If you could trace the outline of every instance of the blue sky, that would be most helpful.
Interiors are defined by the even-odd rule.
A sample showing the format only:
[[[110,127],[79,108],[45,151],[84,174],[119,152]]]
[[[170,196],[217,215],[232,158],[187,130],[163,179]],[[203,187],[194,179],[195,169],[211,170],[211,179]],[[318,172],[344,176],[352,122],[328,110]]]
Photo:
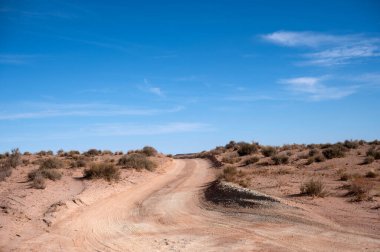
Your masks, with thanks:
[[[0,0],[0,152],[18,147],[23,151],[70,149],[86,150],[90,148],[125,150],[151,145],[166,153],[196,152],[223,145],[230,140],[258,141],[263,144],[278,145],[288,143],[334,142],[346,139],[375,139],[380,137],[380,5],[378,1],[138,1],[50,1]]]

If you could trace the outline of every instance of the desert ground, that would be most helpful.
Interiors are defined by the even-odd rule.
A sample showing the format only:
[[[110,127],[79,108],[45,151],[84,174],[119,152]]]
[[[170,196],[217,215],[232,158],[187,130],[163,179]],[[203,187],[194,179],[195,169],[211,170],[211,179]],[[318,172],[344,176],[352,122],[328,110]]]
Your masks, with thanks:
[[[0,251],[380,251],[380,142],[350,141],[336,144],[265,146],[254,143],[236,143],[232,141],[226,145],[197,154],[172,156],[158,153],[151,147],[127,153],[90,150],[84,153],[73,151],[54,154],[50,152],[30,153],[6,153],[1,155],[0,208]]]

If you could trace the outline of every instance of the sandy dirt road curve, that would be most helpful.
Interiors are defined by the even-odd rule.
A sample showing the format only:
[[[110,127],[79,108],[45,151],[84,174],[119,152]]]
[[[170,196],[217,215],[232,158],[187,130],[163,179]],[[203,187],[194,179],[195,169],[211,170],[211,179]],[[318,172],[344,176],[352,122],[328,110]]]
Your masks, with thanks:
[[[230,209],[214,206],[203,201],[203,189],[205,185],[214,179],[214,171],[206,161],[197,159],[185,160],[174,161],[164,174],[160,174],[149,181],[112,195],[87,206],[80,208],[52,225],[47,232],[22,242],[15,251],[357,251],[361,250],[374,251],[380,249],[380,242],[378,238],[343,230],[333,224],[323,220],[318,225],[318,218],[312,221],[300,210],[294,211],[290,207],[281,209]]]

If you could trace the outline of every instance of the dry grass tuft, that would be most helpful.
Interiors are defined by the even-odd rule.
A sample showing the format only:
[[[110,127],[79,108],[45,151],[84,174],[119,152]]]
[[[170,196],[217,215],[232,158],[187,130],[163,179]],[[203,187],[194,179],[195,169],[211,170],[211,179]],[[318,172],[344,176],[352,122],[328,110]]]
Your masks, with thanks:
[[[323,183],[320,179],[316,180],[312,179],[305,183],[302,183],[300,187],[301,194],[312,196],[323,197],[327,195],[327,193],[325,187]]]
[[[153,171],[157,168],[157,164],[152,161],[148,159],[146,155],[139,153],[131,153],[120,158],[118,162],[118,166],[119,164],[125,168],[133,168],[139,170],[145,169],[149,171]]]
[[[120,169],[113,164],[109,163],[92,163],[89,168],[84,170],[84,178],[89,179],[97,179],[101,178],[106,180],[109,181],[114,180],[118,180],[120,177]]]

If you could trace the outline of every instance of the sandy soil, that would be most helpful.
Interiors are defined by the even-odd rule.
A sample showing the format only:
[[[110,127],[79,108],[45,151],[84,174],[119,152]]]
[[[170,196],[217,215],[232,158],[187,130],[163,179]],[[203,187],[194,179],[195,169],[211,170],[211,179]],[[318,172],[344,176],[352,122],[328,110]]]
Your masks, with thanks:
[[[366,232],[349,229],[311,209],[297,206],[297,202],[285,199],[268,207],[247,208],[225,207],[205,202],[203,196],[203,188],[215,178],[215,171],[207,161],[199,159],[174,160],[172,164],[154,173],[139,173],[135,177],[131,175],[120,183],[111,185],[103,184],[104,194],[98,192],[99,184],[80,193],[73,199],[72,195],[81,190],[81,183],[77,189],[71,187],[61,195],[60,201],[64,203],[58,206],[42,208],[42,219],[20,220],[24,225],[15,224],[14,229],[8,227],[9,221],[2,219],[0,233],[0,250],[5,251],[375,251],[380,249],[380,233],[369,230]],[[44,216],[49,218],[49,226],[42,220]],[[15,230],[19,230],[16,237],[11,237]],[[2,217],[10,214],[2,213]]]

